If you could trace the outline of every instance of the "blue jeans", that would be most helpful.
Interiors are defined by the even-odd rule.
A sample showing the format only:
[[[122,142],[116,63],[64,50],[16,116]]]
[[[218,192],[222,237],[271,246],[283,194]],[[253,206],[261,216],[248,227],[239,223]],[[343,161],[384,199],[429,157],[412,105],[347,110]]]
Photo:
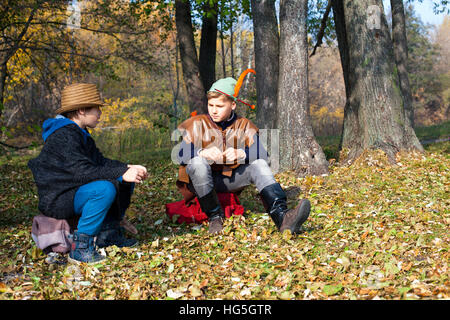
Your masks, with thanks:
[[[97,235],[106,216],[117,195],[116,189],[113,183],[103,180],[98,180],[81,186],[77,191],[74,198],[74,209],[75,213],[81,216],[78,222],[78,232],[92,236]],[[124,216],[126,208],[123,208],[120,218]],[[132,184],[130,195],[130,198],[134,188],[134,184]]]

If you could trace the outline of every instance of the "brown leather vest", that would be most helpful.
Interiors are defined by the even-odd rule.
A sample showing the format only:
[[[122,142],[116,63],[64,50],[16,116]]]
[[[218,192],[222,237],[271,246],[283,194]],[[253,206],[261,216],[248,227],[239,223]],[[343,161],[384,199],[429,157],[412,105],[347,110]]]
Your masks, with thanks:
[[[205,114],[201,114],[190,118],[181,123],[178,127],[186,143],[193,143],[196,148],[206,148],[215,146],[224,151],[230,147],[237,149],[243,149],[253,144],[253,136],[258,132],[258,128],[249,120],[237,115],[237,119],[229,126],[224,130],[211,120],[209,116]],[[222,175],[231,176],[232,170],[238,167],[240,163],[227,163],[225,158],[222,163],[215,163],[211,165],[212,170],[217,171],[222,171]],[[186,172],[184,164],[179,167],[178,180],[182,182],[189,183],[189,177]]]

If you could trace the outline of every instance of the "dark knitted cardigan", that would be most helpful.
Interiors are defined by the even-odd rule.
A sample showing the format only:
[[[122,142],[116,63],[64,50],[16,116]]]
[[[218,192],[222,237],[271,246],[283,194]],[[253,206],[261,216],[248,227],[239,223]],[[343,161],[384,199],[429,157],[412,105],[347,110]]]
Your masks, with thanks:
[[[84,135],[79,127],[74,123],[58,129],[47,138],[39,156],[29,161],[28,165],[32,172],[37,186],[39,201],[38,208],[44,215],[59,219],[66,219],[71,218],[75,215],[74,208],[74,197],[78,188],[83,185],[96,180],[107,180],[115,185],[117,192],[116,200],[111,207],[108,213],[114,216],[118,216],[121,208],[118,179],[128,170],[127,164],[118,161],[105,158],[97,148],[92,137]]]

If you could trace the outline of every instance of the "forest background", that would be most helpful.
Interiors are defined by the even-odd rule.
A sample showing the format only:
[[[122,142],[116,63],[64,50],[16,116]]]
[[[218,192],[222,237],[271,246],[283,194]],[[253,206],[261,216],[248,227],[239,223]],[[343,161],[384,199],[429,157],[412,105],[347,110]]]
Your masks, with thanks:
[[[15,5],[24,8],[16,18],[9,10],[10,19],[23,19],[22,23],[11,27],[4,26],[10,33],[3,36],[3,52],[10,55],[3,60],[2,77],[3,82],[1,116],[1,141],[7,145],[19,147],[41,144],[40,129],[43,120],[53,116],[60,103],[60,91],[68,83],[85,81],[96,83],[109,106],[104,108],[100,126],[93,131],[100,139],[105,138],[104,153],[124,159],[133,148],[151,150],[155,144],[157,148],[171,146],[170,132],[183,120],[189,116],[188,98],[183,79],[175,27],[174,7],[170,2],[163,4],[149,0],[146,5],[125,5],[119,1],[75,1],[73,6],[65,2],[58,5],[44,5],[33,13],[26,1]],[[450,18],[446,15],[440,25],[424,24],[411,3],[405,8],[408,45],[408,74],[410,79],[414,110],[414,122],[416,127],[435,125],[448,121],[450,104],[450,53],[449,40]],[[314,133],[318,140],[329,142],[341,135],[345,101],[345,88],[336,37],[332,24],[332,19],[328,19],[323,43],[309,59],[309,109]],[[244,3],[229,1],[223,7],[218,26],[216,65],[216,78],[231,76],[237,78],[244,69],[254,68],[253,29],[250,14]],[[308,42],[312,53],[326,3],[322,1],[310,1],[308,11]],[[246,77],[240,97],[251,104],[256,104],[256,90],[255,79],[252,75]],[[200,7],[201,2],[192,1],[192,9],[196,46],[200,49],[201,21],[203,12]],[[240,103],[238,112],[254,121],[256,112]],[[336,150],[323,145],[327,158],[337,158]],[[80,26],[66,26],[68,19],[79,19]],[[16,41],[10,54],[7,50],[11,41]],[[3,145],[2,152],[12,151]],[[31,18],[31,22],[25,29],[27,18]]]

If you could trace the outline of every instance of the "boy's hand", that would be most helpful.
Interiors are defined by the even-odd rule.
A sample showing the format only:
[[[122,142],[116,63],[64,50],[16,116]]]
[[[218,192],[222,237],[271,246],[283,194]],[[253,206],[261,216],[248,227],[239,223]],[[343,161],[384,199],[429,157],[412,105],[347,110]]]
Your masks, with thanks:
[[[225,152],[223,154],[226,158],[226,163],[233,163],[240,160],[245,159],[246,155],[245,151],[242,149],[236,149],[229,147],[231,148],[227,148]]]
[[[140,165],[127,165],[130,167],[136,167],[139,171],[145,175],[146,178],[148,174],[147,175],[147,170],[144,166]]]
[[[123,178],[124,181],[129,182],[140,183],[145,179],[147,178],[148,174],[146,168],[140,165],[128,165],[128,170],[124,173]]]
[[[223,161],[223,154],[221,150],[215,146],[213,147],[201,150],[199,154],[199,155],[209,161],[217,163],[222,163]]]

